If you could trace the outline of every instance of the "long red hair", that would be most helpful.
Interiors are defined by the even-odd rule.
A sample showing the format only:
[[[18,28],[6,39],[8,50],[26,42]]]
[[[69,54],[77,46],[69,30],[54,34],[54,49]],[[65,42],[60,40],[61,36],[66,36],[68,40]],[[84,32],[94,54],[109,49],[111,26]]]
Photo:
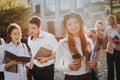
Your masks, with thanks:
[[[67,30],[67,26],[66,25],[67,21],[71,18],[75,18],[79,21],[80,25],[79,38],[81,42],[81,46],[83,54],[83,56],[85,56],[87,60],[89,57],[90,50],[89,47],[90,49],[89,44],[86,37],[84,28],[84,24],[82,19],[80,15],[75,13],[69,13],[71,14],[66,14],[64,17],[63,23],[65,28],[66,28],[66,32],[68,37],[67,40],[67,44],[68,42],[69,50],[72,51],[70,52],[75,54],[79,53],[77,49],[76,48],[76,43],[74,39],[72,34]]]

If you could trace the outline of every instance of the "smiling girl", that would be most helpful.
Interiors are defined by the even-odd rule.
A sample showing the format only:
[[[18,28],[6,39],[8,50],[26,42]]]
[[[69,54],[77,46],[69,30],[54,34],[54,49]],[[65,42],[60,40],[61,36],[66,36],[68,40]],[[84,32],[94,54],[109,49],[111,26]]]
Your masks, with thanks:
[[[5,54],[4,56],[4,51],[8,51],[18,56],[29,56],[27,48],[25,44],[21,43],[21,34],[22,36],[20,26],[14,23],[12,24],[10,24],[7,29],[7,33],[6,44],[1,46],[0,49],[0,71],[4,71],[5,73],[5,80],[27,80],[26,74],[25,67],[24,63],[21,62],[16,60],[13,60],[7,63],[5,63],[5,58],[4,60]],[[6,71],[7,69],[13,66],[14,66],[17,65],[17,73]]]

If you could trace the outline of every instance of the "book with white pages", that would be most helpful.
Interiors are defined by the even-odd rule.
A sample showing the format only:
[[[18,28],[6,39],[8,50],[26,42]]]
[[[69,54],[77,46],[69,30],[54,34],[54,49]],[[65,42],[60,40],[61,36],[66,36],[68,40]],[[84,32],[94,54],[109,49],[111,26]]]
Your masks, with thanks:
[[[118,32],[114,30],[111,34],[110,32],[110,36],[111,38],[115,38],[119,40],[120,40],[120,33],[118,33]]]

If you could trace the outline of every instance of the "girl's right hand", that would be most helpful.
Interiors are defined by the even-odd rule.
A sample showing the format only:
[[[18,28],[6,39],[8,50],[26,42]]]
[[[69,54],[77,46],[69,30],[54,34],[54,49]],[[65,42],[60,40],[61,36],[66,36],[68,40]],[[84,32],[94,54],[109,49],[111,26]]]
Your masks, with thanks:
[[[5,68],[8,68],[12,66],[17,65],[21,63],[21,61],[14,60],[10,62],[5,65]]]
[[[79,70],[81,66],[81,62],[75,62],[77,63],[73,63],[69,64],[69,66],[70,70]]]
[[[13,64],[13,66],[16,65],[20,64],[22,62],[20,61],[15,60],[8,63]]]

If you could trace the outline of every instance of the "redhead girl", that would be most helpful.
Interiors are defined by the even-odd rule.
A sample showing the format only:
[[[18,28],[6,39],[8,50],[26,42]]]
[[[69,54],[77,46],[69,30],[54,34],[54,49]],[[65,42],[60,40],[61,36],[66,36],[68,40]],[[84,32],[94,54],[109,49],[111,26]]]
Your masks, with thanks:
[[[88,68],[95,68],[97,66],[97,62],[95,60],[89,61],[90,53],[92,48],[92,44],[91,44],[89,39],[87,37],[85,33],[83,21],[80,15],[75,13],[71,13],[69,14],[68,14],[64,16],[64,21],[63,19],[64,26],[66,29],[66,34],[67,32],[66,38],[60,41],[58,45],[58,47],[56,53],[55,69],[61,71],[65,73],[65,80],[95,80],[94,78],[95,76],[93,75],[88,73]]]
[[[29,56],[27,48],[25,44],[21,43],[21,34],[22,36],[20,26],[14,23],[12,24],[10,24],[7,29],[7,33],[6,44],[2,45],[0,48],[0,71],[4,71],[5,75],[5,80],[27,80],[25,68],[25,63],[22,63],[22,62],[15,60],[10,61],[12,62],[5,63],[5,58],[4,60],[5,54],[4,56],[4,51],[8,51],[18,56]],[[11,67],[14,66],[17,65],[17,73],[7,71],[5,70]]]

